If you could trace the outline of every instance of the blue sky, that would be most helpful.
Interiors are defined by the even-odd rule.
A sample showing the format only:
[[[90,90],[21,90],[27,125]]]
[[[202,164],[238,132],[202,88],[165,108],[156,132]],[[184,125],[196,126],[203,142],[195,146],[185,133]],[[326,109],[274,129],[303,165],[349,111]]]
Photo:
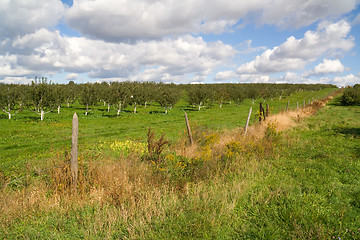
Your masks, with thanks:
[[[66,83],[71,80],[79,83],[102,81],[150,81],[170,83],[252,83],[328,83],[340,86],[353,85],[360,82],[360,41],[360,0],[319,0],[315,1],[295,0],[261,0],[245,1],[223,0],[166,0],[160,1],[138,0],[62,0],[48,0],[41,4],[36,0],[0,0],[0,83],[29,83],[36,76],[45,76],[57,83]]]

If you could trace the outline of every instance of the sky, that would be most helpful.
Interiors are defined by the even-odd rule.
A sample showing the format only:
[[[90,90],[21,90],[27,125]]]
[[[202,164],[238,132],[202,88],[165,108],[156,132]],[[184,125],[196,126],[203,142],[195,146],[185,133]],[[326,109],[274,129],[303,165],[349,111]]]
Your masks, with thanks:
[[[45,0],[40,5],[38,0],[0,0],[0,83],[28,84],[37,76],[44,76],[56,83],[67,84],[70,80],[77,83],[110,81],[149,81],[180,84],[185,83],[312,83],[333,84],[340,87],[360,83],[360,0],[180,0]]]

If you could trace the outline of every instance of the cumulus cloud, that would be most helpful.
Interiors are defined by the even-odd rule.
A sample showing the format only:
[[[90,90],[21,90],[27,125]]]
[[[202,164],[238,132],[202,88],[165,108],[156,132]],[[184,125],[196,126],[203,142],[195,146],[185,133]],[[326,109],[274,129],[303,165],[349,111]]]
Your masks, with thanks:
[[[343,87],[349,85],[353,85],[357,83],[359,84],[360,82],[360,74],[356,75],[358,76],[351,74],[347,74],[349,75],[336,77],[331,81],[331,84],[334,84],[338,86]]]
[[[285,0],[257,0],[249,1],[215,0],[211,1],[203,0],[185,0],[181,1],[173,0],[162,1],[130,0],[117,1],[95,0],[91,1],[83,0],[76,0],[66,14],[66,20],[68,24],[82,33],[93,38],[109,41],[128,41],[132,42],[139,39],[154,39],[166,36],[175,36],[193,33],[219,33],[229,30],[239,22],[249,16],[256,22],[260,24],[275,24],[282,27],[302,27],[329,17],[336,17],[348,12],[356,7],[357,0],[344,0],[340,2],[336,0],[324,0],[312,1],[294,0],[290,2]]]
[[[298,70],[304,68],[305,65],[324,55],[332,56],[336,56],[348,51],[355,46],[354,39],[352,36],[348,36],[351,29],[351,27],[349,23],[343,20],[333,23],[321,23],[316,31],[307,31],[302,39],[297,39],[293,36],[288,38],[284,43],[271,49],[268,49],[260,55],[256,56],[255,60],[241,65],[237,70],[238,75],[239,74],[270,73],[289,71]]]
[[[0,37],[7,37],[11,38],[15,36],[20,36],[29,33],[31,33],[39,29],[54,26],[56,25],[63,15],[65,11],[65,7],[60,0],[52,0],[42,1],[41,3],[37,0],[0,0]]]
[[[323,62],[314,67],[314,69],[305,74],[306,76],[319,75],[327,74],[340,73],[344,71],[345,69],[345,68],[342,64],[339,59],[332,60],[330,59],[323,59]]]
[[[74,73],[70,73],[68,74],[67,74],[65,78],[70,81],[70,80],[74,81],[78,80],[78,74]]]
[[[58,31],[52,32],[45,29],[41,29],[33,33],[18,37],[12,42],[6,43],[9,48],[5,54],[0,56],[0,75],[23,75],[34,74],[45,69],[49,74],[63,71],[74,73],[87,73],[92,78],[127,78],[132,77],[140,80],[143,76],[143,80],[161,80],[178,79],[190,74],[198,78],[204,78],[216,68],[234,56],[236,52],[232,47],[219,41],[206,43],[201,37],[185,36],[174,38],[167,38],[160,41],[140,41],[135,44],[117,43],[112,43],[80,37],[62,37]]]

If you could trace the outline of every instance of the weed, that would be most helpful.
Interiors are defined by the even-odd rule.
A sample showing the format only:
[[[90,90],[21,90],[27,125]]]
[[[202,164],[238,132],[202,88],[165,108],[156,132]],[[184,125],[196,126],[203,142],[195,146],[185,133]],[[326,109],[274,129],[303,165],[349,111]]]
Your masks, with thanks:
[[[162,155],[161,155],[163,151],[166,146],[170,146],[171,142],[165,139],[165,134],[162,134],[160,138],[157,141],[155,138],[155,132],[151,130],[151,128],[148,129],[147,138],[147,148],[148,152],[142,158],[148,161],[152,161],[156,163],[162,162]]]

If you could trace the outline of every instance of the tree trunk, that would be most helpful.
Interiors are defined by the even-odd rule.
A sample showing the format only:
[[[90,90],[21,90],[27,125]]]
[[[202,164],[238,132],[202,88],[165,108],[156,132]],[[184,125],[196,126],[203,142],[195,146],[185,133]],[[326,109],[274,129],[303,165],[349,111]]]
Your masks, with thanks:
[[[222,108],[222,103],[220,103],[220,108]]]
[[[121,109],[118,109],[117,112],[117,116],[119,116],[119,112],[120,114]]]
[[[135,103],[134,109],[134,113],[136,113],[136,105]]]
[[[111,111],[110,110],[110,104],[108,102],[108,107],[107,112]]]
[[[145,100],[145,109],[147,106],[147,102]]]
[[[169,113],[168,112],[168,110],[165,106],[165,114]]]
[[[41,120],[42,122],[44,119],[44,111],[42,107],[41,110],[41,114],[40,112]]]
[[[86,110],[85,114],[87,117],[88,113],[88,103],[86,106]]]
[[[11,109],[9,105],[8,110],[8,118],[11,119]]]
[[[60,114],[60,110],[61,106],[59,104],[58,109],[58,114]]]

